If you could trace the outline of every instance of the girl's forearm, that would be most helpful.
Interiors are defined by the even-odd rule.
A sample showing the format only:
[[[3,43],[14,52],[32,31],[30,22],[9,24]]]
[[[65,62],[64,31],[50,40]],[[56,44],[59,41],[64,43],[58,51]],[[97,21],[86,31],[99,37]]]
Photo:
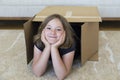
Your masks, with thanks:
[[[50,48],[46,47],[43,51],[37,62],[32,65],[33,69],[33,73],[34,72],[36,76],[41,76],[45,71],[47,67],[48,62],[50,55]]]
[[[59,52],[57,48],[51,48],[51,55],[54,69],[56,74],[58,78],[59,80],[60,78],[60,80],[65,78],[68,73],[67,69],[64,63],[59,54]]]

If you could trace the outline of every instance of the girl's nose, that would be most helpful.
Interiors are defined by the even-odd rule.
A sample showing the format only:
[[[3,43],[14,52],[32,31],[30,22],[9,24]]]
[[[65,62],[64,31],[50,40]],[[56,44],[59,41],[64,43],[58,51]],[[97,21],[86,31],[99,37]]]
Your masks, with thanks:
[[[56,31],[55,30],[51,30],[52,35],[53,34],[56,34]]]

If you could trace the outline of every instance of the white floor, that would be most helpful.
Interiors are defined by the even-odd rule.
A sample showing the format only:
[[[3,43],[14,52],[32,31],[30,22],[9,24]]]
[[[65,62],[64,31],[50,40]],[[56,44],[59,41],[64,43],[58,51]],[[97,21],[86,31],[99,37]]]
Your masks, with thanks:
[[[70,74],[65,80],[120,80],[120,31],[100,31],[99,34],[99,61],[88,61],[85,65],[81,67],[79,62],[74,62],[72,70]],[[16,30],[0,30],[0,80],[56,80],[56,76],[55,75],[52,67],[49,67],[49,68],[45,74],[41,77],[37,77],[32,74],[30,63],[27,67],[26,60],[26,50],[24,36],[24,31],[22,30],[18,30],[18,29]]]

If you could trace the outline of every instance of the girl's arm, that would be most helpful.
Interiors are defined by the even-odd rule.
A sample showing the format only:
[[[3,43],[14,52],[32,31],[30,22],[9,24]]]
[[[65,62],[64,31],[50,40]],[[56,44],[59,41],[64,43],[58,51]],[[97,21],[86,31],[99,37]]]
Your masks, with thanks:
[[[69,73],[71,69],[72,63],[73,63],[74,53],[75,51],[70,52],[64,55],[62,58],[60,57],[58,49],[54,48],[51,48],[51,55],[54,69],[57,76],[59,80],[61,80],[65,78]]]
[[[50,48],[48,47],[46,47],[43,51],[42,53],[35,45],[34,47],[34,54],[32,67],[33,73],[37,76],[41,76],[45,71],[47,67],[48,62],[50,55]]]
[[[74,52],[76,51],[72,51],[64,55],[62,59],[61,60],[60,54],[58,50],[58,47],[62,44],[64,43],[65,39],[65,32],[64,32],[60,39],[59,40],[59,41],[52,45],[51,46],[51,55],[54,69],[57,76],[59,80],[61,80],[65,78],[68,74],[70,71],[72,64],[74,56]]]
[[[44,30],[43,30],[41,35],[41,39],[45,46],[44,50],[43,51],[43,52],[39,50],[35,45],[34,48],[34,56],[33,60],[32,69],[36,76],[41,76],[45,71],[47,67],[48,62],[50,55],[50,45],[46,39],[45,40]]]

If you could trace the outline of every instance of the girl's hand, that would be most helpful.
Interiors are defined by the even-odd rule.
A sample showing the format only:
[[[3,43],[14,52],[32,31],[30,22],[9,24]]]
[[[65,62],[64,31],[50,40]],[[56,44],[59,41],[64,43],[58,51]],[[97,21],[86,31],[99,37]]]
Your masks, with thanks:
[[[50,46],[49,42],[46,40],[44,32],[44,28],[41,34],[41,40],[44,44],[46,46]]]
[[[60,41],[58,41],[50,46],[55,47],[57,48],[64,43],[65,39],[65,35],[66,37],[65,32],[66,31],[64,31],[59,40]]]

